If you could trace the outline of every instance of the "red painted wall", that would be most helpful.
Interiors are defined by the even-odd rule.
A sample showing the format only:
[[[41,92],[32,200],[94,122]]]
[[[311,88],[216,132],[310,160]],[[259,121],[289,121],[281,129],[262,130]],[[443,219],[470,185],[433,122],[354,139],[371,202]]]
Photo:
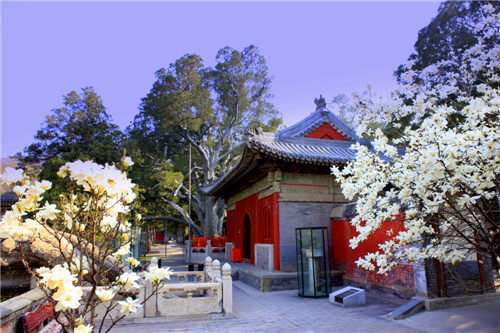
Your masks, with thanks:
[[[257,209],[260,212],[258,224],[257,239],[257,243],[265,243],[274,245],[274,270],[280,270],[279,251],[279,213],[278,198],[279,196],[277,192],[274,193],[262,199],[258,200],[258,204]],[[265,237],[265,233],[264,212],[267,206],[270,211],[270,236],[267,240]]]
[[[244,221],[245,214],[249,214],[251,227],[251,236],[250,234],[251,244],[250,263],[255,265],[254,250],[254,243],[261,243],[274,244],[274,265],[276,270],[279,270],[279,221],[278,194],[276,192],[264,198],[258,200],[259,192],[251,195],[235,203],[235,209],[231,211],[227,212],[227,217],[226,224],[228,241],[234,243],[235,248],[239,248],[243,251],[245,234]],[[265,234],[264,211],[267,207],[270,212],[270,237],[266,238]]]
[[[367,253],[379,251],[379,245],[392,237],[386,234],[391,228],[394,235],[403,229],[403,222],[399,220],[385,222],[382,227],[371,235],[355,249],[349,248],[349,241],[353,236],[357,234],[355,227],[350,224],[348,219],[341,221],[332,221],[333,259],[333,264],[332,268],[344,272],[344,279],[366,285],[371,285],[386,290],[392,290],[396,293],[405,296],[412,296],[414,293],[414,285],[413,266],[406,264],[400,264],[395,267],[386,275],[377,274],[376,271],[369,271],[357,266],[355,262],[361,257],[364,257]]]
[[[332,127],[331,125],[327,123],[323,123],[322,125],[304,137],[308,138],[325,139],[333,140],[346,141],[350,141]]]

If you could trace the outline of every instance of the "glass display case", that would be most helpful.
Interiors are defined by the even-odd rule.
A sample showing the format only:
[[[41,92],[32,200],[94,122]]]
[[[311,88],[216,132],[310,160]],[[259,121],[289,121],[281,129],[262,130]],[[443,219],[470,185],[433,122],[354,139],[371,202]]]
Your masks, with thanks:
[[[331,291],[330,284],[329,251],[328,232],[328,228],[324,227],[314,227],[312,228],[296,228],[296,235],[297,264],[298,280],[298,284],[299,296],[306,297],[327,297]]]

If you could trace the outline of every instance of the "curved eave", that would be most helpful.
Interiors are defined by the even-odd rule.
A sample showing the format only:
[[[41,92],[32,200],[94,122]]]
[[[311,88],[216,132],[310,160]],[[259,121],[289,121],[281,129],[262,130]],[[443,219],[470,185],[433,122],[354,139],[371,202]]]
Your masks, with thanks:
[[[281,160],[301,164],[327,165],[340,164],[344,164],[356,158],[356,152],[349,147],[354,143],[352,142],[340,142],[336,141],[332,144],[328,145],[325,144],[317,145],[304,144],[295,142],[289,142],[293,140],[287,140],[288,142],[285,141],[266,143],[258,141],[254,141],[253,144],[258,151],[263,155],[275,160]]]
[[[344,164],[356,158],[356,152],[349,147],[354,143],[352,142],[334,141],[317,139],[305,139],[309,143],[315,143],[315,145],[308,144],[304,144],[304,139],[291,139],[283,141],[264,142],[257,140],[250,139],[245,146],[242,158],[227,174],[209,185],[205,185],[200,188],[201,192],[207,195],[220,196],[228,185],[234,183],[242,178],[259,165],[259,161],[265,158],[269,160],[282,161],[297,164],[331,166]]]
[[[256,150],[249,149],[245,146],[242,157],[238,162],[227,174],[208,185],[204,185],[200,186],[200,190],[204,195],[218,196],[220,190],[222,190],[226,185],[234,182],[241,178],[258,165],[258,161],[260,158],[260,154]]]

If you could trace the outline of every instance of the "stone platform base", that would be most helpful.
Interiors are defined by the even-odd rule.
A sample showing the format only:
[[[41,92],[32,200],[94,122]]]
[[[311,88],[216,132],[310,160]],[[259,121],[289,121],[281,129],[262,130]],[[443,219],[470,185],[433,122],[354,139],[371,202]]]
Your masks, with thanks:
[[[231,274],[233,281],[238,280],[258,290],[263,292],[285,290],[294,290],[298,289],[298,279],[297,272],[266,271],[246,263],[237,263],[231,262],[232,271]],[[331,270],[331,283],[332,287],[342,285],[342,272]]]
[[[239,270],[239,279],[243,282],[262,292],[284,290],[298,289],[297,273],[295,273],[267,272],[263,274],[257,271],[253,271]]]
[[[267,271],[259,269],[252,265],[244,263],[231,263],[232,267],[232,274],[233,280],[238,280],[258,290],[263,292],[283,290],[291,290],[298,289],[297,272],[285,272]]]
[[[475,305],[479,304],[483,302],[495,301],[500,299],[500,293],[492,292],[473,296],[444,297],[429,299],[422,299],[426,310],[431,311],[464,306]]]

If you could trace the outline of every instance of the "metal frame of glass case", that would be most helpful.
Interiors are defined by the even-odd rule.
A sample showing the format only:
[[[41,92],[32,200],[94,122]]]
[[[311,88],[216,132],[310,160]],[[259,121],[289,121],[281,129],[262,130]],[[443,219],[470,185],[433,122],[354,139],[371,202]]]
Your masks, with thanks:
[[[328,297],[331,291],[330,282],[329,251],[328,232],[328,228],[324,227],[310,227],[308,228],[296,228],[297,274],[298,272],[298,294],[302,297]]]

